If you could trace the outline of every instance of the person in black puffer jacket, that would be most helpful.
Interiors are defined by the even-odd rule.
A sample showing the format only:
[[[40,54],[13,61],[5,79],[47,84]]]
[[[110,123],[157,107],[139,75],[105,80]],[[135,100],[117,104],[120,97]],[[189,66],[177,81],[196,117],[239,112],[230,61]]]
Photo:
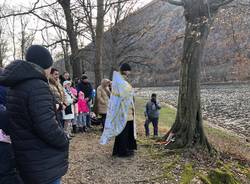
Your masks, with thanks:
[[[7,90],[4,86],[0,86],[0,137],[0,184],[23,184],[20,177],[17,172],[16,167],[14,155],[10,139],[8,135],[9,133],[9,128],[8,115],[6,109],[6,100]],[[0,76],[1,74],[1,67],[0,69]]]
[[[37,45],[33,45],[27,50],[26,57],[26,61],[17,60],[13,62],[6,67],[3,74],[0,77],[0,85],[8,86],[9,88],[7,100],[7,110],[9,115],[10,127],[10,133],[18,168],[20,172],[20,175],[25,184],[49,184],[60,183],[60,179],[67,172],[68,166],[68,152],[69,142],[67,137],[63,130],[60,128],[56,119],[56,113],[55,100],[49,87],[46,74],[49,74],[51,66],[53,62],[50,53],[44,47]]]

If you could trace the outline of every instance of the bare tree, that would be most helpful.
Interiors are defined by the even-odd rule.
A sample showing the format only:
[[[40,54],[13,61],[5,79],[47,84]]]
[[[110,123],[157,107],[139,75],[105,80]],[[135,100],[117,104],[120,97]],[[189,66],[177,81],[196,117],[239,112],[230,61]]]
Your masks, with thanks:
[[[121,31],[125,31],[127,29],[122,27],[122,24],[119,24],[122,20],[126,18],[132,11],[133,6],[134,6],[137,1],[138,0],[128,1],[118,0],[116,4],[112,4],[110,8],[109,14],[110,26],[109,24],[110,39],[106,40],[110,45],[110,51],[109,49],[107,50],[106,48],[106,56],[108,56],[108,61],[111,63],[110,66],[109,78],[112,78],[112,75],[113,71],[118,69],[119,63],[122,63],[119,60],[122,55],[121,52],[125,52],[126,48],[130,48],[125,46],[124,45],[124,49],[120,49],[118,45],[119,45],[120,39],[119,35]],[[126,43],[124,38],[122,43]],[[132,35],[134,34],[129,34]]]
[[[102,66],[103,48],[103,41],[104,23],[104,0],[97,0],[97,18],[96,35],[96,41],[95,62],[95,85],[98,86],[101,84],[102,76],[103,78],[102,70]]]
[[[11,38],[12,44],[11,46],[13,50],[12,54],[14,61],[16,58],[16,51],[17,53],[16,49],[17,51],[16,44],[16,32],[15,34],[16,30],[16,25],[15,27],[16,21],[16,17],[14,16],[10,18],[8,22],[8,27],[9,35]]]
[[[55,7],[50,7],[50,13],[45,15],[43,15],[43,17],[47,17],[49,20],[53,20],[54,23],[60,26],[55,26],[49,23],[46,23],[44,27],[40,30],[42,34],[42,37],[45,43],[44,46],[47,47],[53,47],[58,48],[58,44],[60,49],[61,48],[62,53],[58,53],[57,56],[58,62],[60,62],[60,68],[58,68],[62,71],[67,71],[71,74],[73,74],[72,63],[71,65],[70,56],[70,50],[69,39],[66,30],[60,28],[65,24],[65,19],[61,17],[65,16],[64,15],[63,12],[58,11]],[[48,34],[50,28],[51,29],[55,32],[55,35]],[[63,62],[64,66],[62,66]],[[63,61],[62,60],[63,57]]]
[[[142,26],[133,27],[129,26],[130,15],[133,13],[135,5],[137,2],[137,0],[123,1],[125,0],[117,0],[116,4],[112,4],[108,13],[109,20],[110,22],[107,33],[105,35],[105,42],[104,46],[105,50],[106,61],[105,65],[107,70],[109,71],[109,78],[112,78],[113,71],[118,69],[120,64],[126,62],[133,64],[135,66],[139,66],[144,69],[151,69],[151,67],[145,62],[153,57],[150,55],[152,54],[143,52],[144,49],[140,42],[158,23],[161,17],[159,17],[153,24],[146,23]]]
[[[71,51],[71,56],[70,56],[74,72],[73,75],[74,78],[79,77],[82,75],[82,68],[81,61],[79,57],[79,50],[77,38],[77,34],[75,30],[73,17],[72,16],[71,5],[71,1],[69,0],[58,0],[58,2],[61,6],[63,9],[66,21],[66,30],[69,40]]]
[[[6,57],[6,53],[8,50],[7,39],[5,34],[4,33],[5,25],[4,27],[3,22],[1,22],[0,25],[0,67],[3,67],[3,62]]]
[[[234,55],[232,56],[234,63],[233,61],[232,70],[233,76],[230,76],[235,80],[242,81],[247,79],[247,76],[249,76],[249,69],[250,69],[248,64],[249,60],[247,54],[248,49],[249,51],[249,45],[247,41],[249,33],[249,23],[248,25],[249,18],[241,18],[244,17],[248,17],[250,9],[250,7],[246,2],[244,3],[240,2],[242,3],[235,2],[232,6],[229,7],[229,11],[228,12],[224,14],[224,20],[221,21],[226,29],[227,29],[226,34],[227,32],[228,42],[227,40],[228,47],[232,47],[234,52],[229,52]],[[224,56],[227,57],[229,56]]]
[[[57,34],[60,41],[60,45],[62,49],[63,53],[63,60],[64,58],[65,67],[66,71],[67,71],[71,73],[72,73],[72,69],[73,71],[72,66],[70,60],[69,46],[69,42],[67,36],[65,37],[65,35],[64,36],[62,32],[59,28],[59,30],[57,30]],[[65,39],[63,38],[67,38]]]
[[[181,77],[178,102],[177,113],[175,122],[171,129],[166,136],[170,140],[167,145],[167,148],[174,148],[195,147],[200,146],[206,148],[210,151],[212,150],[211,146],[208,141],[203,129],[203,122],[201,109],[200,90],[200,67],[205,45],[209,34],[210,28],[214,18],[217,13],[219,8],[233,1],[234,0],[165,0],[174,5],[185,7],[184,8],[184,14],[186,21],[186,26],[185,37],[183,47],[183,52],[181,64]]]
[[[95,48],[96,35],[96,31],[94,21],[95,20],[94,11],[96,11],[96,7],[93,1],[94,0],[78,0],[78,2],[80,5],[82,9],[83,18],[82,23],[85,24],[86,28],[85,27],[85,32],[83,36],[87,37],[90,40],[88,41],[92,41]],[[89,36],[90,34],[89,38],[85,35],[86,33],[86,31]]]
[[[31,44],[32,46],[33,41],[34,41],[37,30],[35,27],[31,30],[32,29],[28,29],[28,26],[31,20],[24,16],[20,16],[20,28],[21,30],[19,39],[20,45],[20,51],[21,59],[24,59],[25,53],[27,49]]]

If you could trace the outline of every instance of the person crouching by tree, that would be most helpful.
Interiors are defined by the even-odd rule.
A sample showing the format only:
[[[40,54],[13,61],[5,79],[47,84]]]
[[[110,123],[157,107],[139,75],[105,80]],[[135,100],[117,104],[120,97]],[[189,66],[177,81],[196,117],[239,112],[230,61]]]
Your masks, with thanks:
[[[66,107],[63,112],[64,128],[65,132],[70,140],[73,136],[71,133],[72,131],[72,122],[74,119],[74,111],[73,105],[74,101],[74,97],[70,90],[71,85],[71,81],[64,81],[63,85],[64,89],[65,97],[65,105]]]
[[[115,141],[113,149],[113,156],[123,157],[127,157],[133,155],[135,150],[137,149],[136,138],[135,116],[134,99],[134,91],[132,87],[128,82],[128,77],[131,71],[131,68],[129,64],[125,63],[120,66],[120,72],[114,72],[112,82],[112,91],[108,107],[107,115],[104,130],[99,144],[107,144],[110,139],[115,136]]]
[[[157,96],[154,92],[151,96],[151,100],[146,104],[145,114],[146,120],[144,125],[147,138],[150,135],[149,126],[150,123],[152,122],[154,129],[154,136],[157,137],[158,135],[158,127],[159,115],[159,111],[161,108],[159,104],[157,102]]]
[[[97,114],[101,116],[101,121],[103,129],[104,131],[104,126],[106,118],[107,111],[108,107],[108,104],[111,93],[109,86],[110,86],[111,81],[107,79],[103,79],[100,86],[97,89]]]
[[[86,132],[86,126],[87,120],[86,119],[90,112],[87,101],[86,100],[83,92],[80,91],[78,97],[78,103],[77,101],[78,109],[78,123],[79,131],[83,133],[84,132]]]
[[[26,61],[18,60],[10,63],[5,69],[2,75],[0,75],[0,84],[9,88],[7,98],[7,110],[9,117],[11,142],[12,140],[16,160],[20,176],[25,184],[59,184],[61,180],[62,176],[66,174],[68,167],[68,154],[69,142],[67,137],[56,119],[56,115],[55,100],[48,83],[48,79],[53,61],[49,51],[45,48],[39,45],[33,45],[28,48],[25,56]]]
[[[65,96],[63,87],[60,83],[59,78],[59,71],[57,69],[53,68],[52,68],[50,73],[49,82],[50,88],[55,98],[56,104],[57,115],[57,119],[59,123],[59,124],[63,129],[64,125],[63,116],[62,112],[65,108],[64,101],[65,103]]]

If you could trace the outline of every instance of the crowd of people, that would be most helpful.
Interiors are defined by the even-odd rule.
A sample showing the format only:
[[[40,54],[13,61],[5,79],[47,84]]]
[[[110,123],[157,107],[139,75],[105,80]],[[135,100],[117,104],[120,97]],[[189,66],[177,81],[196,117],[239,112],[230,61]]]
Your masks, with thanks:
[[[69,72],[64,72],[61,76],[57,68],[52,68],[53,62],[52,56],[47,49],[39,45],[32,45],[26,52],[25,60],[16,60],[0,70],[0,180],[0,184],[60,184],[62,176],[66,174],[68,167],[69,143],[76,133],[85,133],[90,131],[92,127],[92,121],[97,120],[102,126],[102,135],[100,141],[101,144],[107,144],[112,137],[116,137],[113,149],[113,156],[124,157],[131,156],[137,148],[136,139],[135,109],[134,102],[134,90],[127,80],[132,69],[128,63],[123,63],[120,67],[120,71],[114,71],[112,81],[104,78],[97,88],[95,99],[95,90],[90,83],[86,74],[82,74],[79,79],[71,80]],[[158,129],[157,127],[160,107],[156,100],[156,95],[153,95],[151,100],[146,106],[145,114],[147,118],[145,125],[147,137],[149,134],[148,124],[153,121],[154,129],[154,135],[158,135]],[[93,104],[95,104],[95,114],[93,111]]]

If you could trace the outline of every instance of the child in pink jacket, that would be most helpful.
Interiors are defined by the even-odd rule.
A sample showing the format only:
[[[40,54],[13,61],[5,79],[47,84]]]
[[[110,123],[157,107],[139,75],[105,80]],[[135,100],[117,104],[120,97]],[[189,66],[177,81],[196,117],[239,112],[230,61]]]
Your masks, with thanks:
[[[84,93],[80,91],[79,93],[77,105],[78,105],[78,121],[79,131],[82,132],[86,132],[86,117],[89,113],[89,110],[87,102],[85,99]]]

